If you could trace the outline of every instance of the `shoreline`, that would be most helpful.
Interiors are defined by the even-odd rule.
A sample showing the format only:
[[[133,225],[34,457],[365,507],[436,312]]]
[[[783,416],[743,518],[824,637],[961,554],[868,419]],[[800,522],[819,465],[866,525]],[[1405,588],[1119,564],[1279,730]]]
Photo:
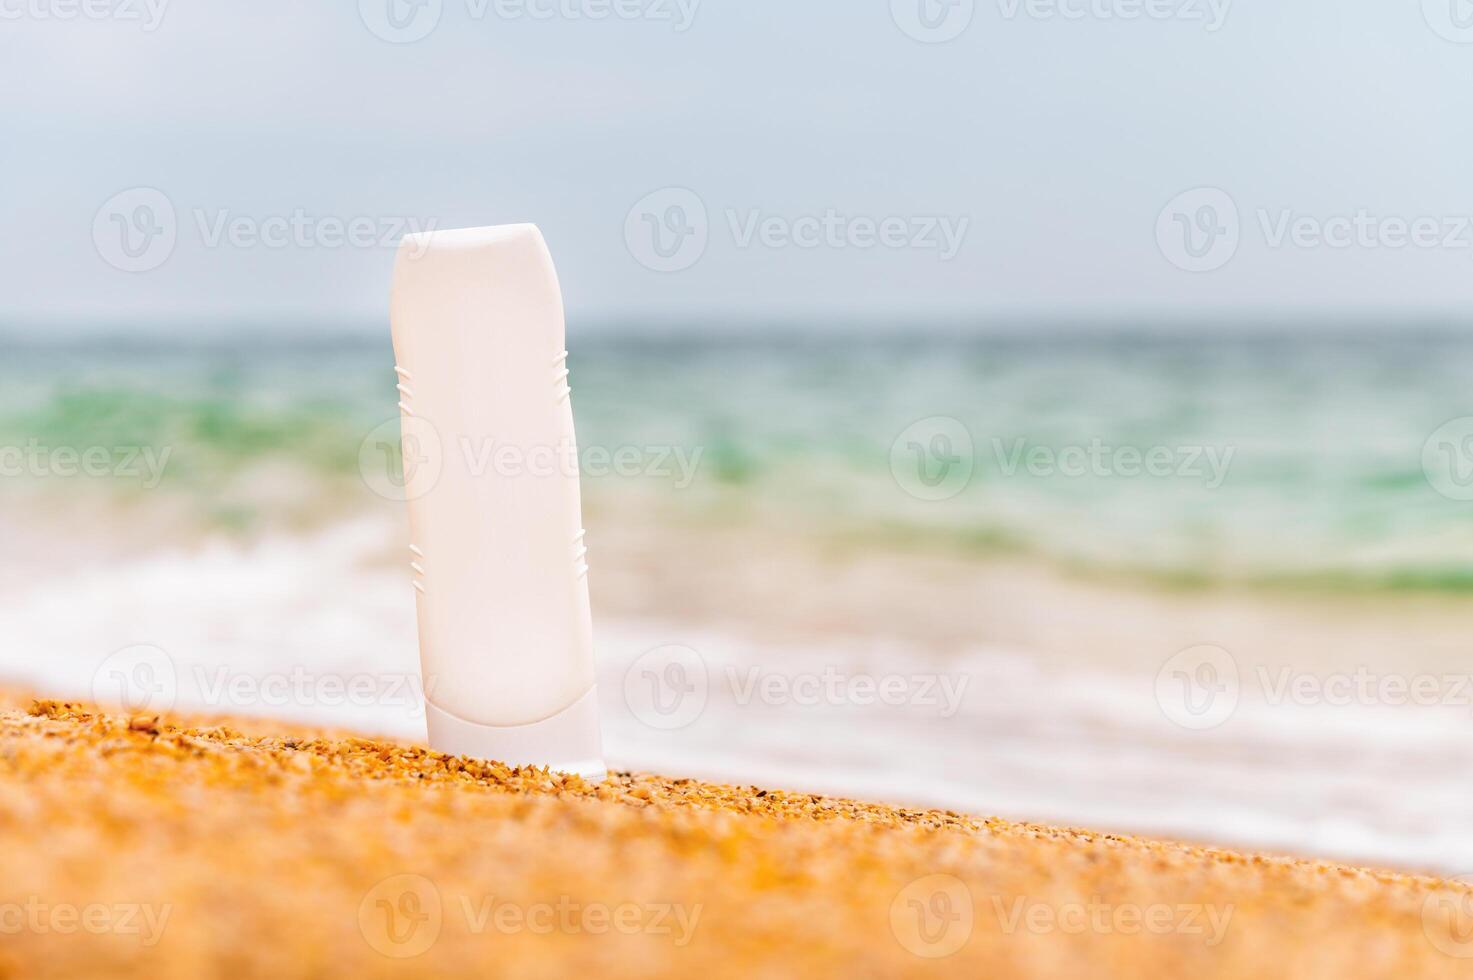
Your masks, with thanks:
[[[1427,672],[1455,669],[1466,662],[1459,636],[1466,614],[1459,596],[1440,592],[1330,593],[1257,587],[1170,588],[1118,574],[1079,574],[1049,561],[1013,556],[967,556],[915,547],[884,548],[822,531],[790,534],[753,522],[727,525],[686,520],[682,515],[598,504],[587,515],[601,554],[593,583],[595,607],[612,615],[684,619],[746,635],[790,642],[840,635],[858,639],[879,637],[933,653],[950,653],[981,645],[1017,649],[1048,663],[1154,673],[1174,652],[1196,644],[1211,643],[1232,649],[1245,663],[1327,668],[1349,664]]]
[[[1285,667],[1316,681],[1363,669],[1398,675],[1460,670],[1461,611],[1448,599],[1253,603],[1237,596],[1126,592],[1033,566],[814,546],[813,538],[662,521],[657,536],[644,515],[589,509],[592,590],[606,745],[615,764],[695,778],[748,781],[1082,825],[1456,873],[1473,866],[1473,847],[1464,834],[1473,806],[1450,792],[1473,763],[1467,737],[1473,708],[1268,703],[1259,675],[1276,685]],[[421,737],[413,594],[396,547],[403,529],[385,507],[377,516],[248,542],[216,537],[186,548],[161,549],[147,521],[117,533],[114,519],[75,523],[61,540],[37,522],[15,544],[37,558],[0,599],[0,628],[12,639],[0,663],[4,680],[53,695],[91,698],[105,659],[133,643],[158,648],[177,673],[177,704]],[[1157,675],[1176,652],[1200,643],[1219,643],[1234,655],[1243,684],[1233,715],[1202,731],[1172,722],[1158,700]],[[638,715],[629,673],[647,652],[669,644],[690,649],[708,680],[700,710],[681,727],[665,729]],[[361,705],[322,695],[327,685],[367,676],[377,693]],[[888,705],[865,693],[875,680],[899,682],[912,700]],[[848,681],[816,703],[805,693],[833,672]],[[296,671],[313,683],[304,696],[289,686]],[[935,698],[948,685],[962,695],[953,706]],[[77,556],[48,549],[55,540],[73,541]]]

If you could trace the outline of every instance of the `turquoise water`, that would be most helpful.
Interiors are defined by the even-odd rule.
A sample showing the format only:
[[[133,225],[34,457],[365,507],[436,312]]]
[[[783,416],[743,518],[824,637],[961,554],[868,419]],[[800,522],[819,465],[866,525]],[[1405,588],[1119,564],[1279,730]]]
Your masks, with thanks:
[[[786,523],[894,546],[1027,555],[1074,568],[1190,585],[1227,581],[1324,589],[1473,590],[1473,504],[1438,493],[1423,467],[1423,446],[1443,422],[1473,413],[1473,340],[1434,334],[1340,337],[1037,333],[962,338],[923,333],[857,337],[771,332],[722,338],[574,336],[572,366],[580,442],[585,446],[679,451],[700,461],[687,487],[673,475],[589,476],[590,497],[656,490],[655,500],[758,521],[782,514]],[[362,341],[104,342],[9,345],[0,377],[0,446],[168,446],[172,452],[158,487],[207,522],[248,529],[291,509],[321,519],[364,490],[358,478],[358,449],[368,431],[396,414],[389,345]],[[7,479],[12,500],[36,501],[51,493],[105,493],[127,500],[148,491],[138,479]],[[250,475],[277,468],[306,475],[292,495],[254,495]]]

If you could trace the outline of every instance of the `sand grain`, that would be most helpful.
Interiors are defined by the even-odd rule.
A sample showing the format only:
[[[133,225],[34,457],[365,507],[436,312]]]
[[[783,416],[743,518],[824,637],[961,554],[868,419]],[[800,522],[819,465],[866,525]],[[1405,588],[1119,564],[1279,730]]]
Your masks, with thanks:
[[[514,975],[523,976],[795,975],[1144,976],[1469,976],[1473,965],[1455,929],[1473,909],[1473,888],[1418,877],[929,811],[635,774],[616,774],[605,784],[443,755],[417,746],[267,723],[101,714],[84,705],[39,701],[0,714],[0,975],[19,977],[221,977]]]

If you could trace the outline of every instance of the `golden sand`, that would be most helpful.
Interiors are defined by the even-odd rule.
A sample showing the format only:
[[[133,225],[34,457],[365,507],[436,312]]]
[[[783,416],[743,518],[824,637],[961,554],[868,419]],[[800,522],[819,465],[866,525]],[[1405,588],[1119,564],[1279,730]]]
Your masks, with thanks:
[[[1456,927],[1473,922],[1473,889],[1429,879],[1341,866],[790,793],[621,773],[596,787],[576,778],[446,756],[420,747],[261,722],[109,717],[79,705],[42,701],[0,712],[0,977],[579,976],[851,976],[936,975],[1051,977],[1473,976],[1473,938]]]

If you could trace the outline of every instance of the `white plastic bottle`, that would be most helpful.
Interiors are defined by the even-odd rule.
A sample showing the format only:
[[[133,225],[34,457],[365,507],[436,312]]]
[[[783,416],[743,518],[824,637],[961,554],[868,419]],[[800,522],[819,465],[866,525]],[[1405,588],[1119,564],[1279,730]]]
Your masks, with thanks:
[[[406,235],[397,255],[391,301],[392,332],[401,401],[405,476],[429,742],[437,750],[518,765],[541,765],[598,780],[604,776],[597,705],[584,537],[561,294],[551,258],[538,228],[522,224]]]

